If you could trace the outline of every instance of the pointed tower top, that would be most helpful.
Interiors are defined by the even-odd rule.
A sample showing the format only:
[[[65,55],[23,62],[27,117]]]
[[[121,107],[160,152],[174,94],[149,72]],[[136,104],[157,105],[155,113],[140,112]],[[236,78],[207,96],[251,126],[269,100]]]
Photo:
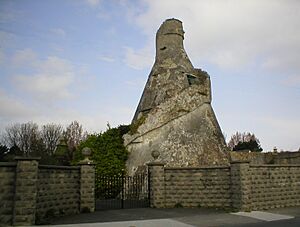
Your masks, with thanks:
[[[176,19],[167,19],[167,20],[163,22],[163,23],[158,30],[156,34],[156,60],[163,60],[160,58],[170,57],[168,56],[173,56],[175,52],[182,52],[179,50],[184,49],[183,45],[184,33],[183,29],[182,22]]]

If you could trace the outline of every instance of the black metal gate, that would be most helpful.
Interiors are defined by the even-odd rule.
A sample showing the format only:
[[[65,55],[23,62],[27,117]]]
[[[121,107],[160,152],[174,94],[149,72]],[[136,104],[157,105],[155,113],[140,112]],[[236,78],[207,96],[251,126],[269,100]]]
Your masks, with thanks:
[[[96,186],[95,190],[96,202],[96,210],[107,209],[115,209],[132,208],[136,208],[149,207],[149,183],[147,174],[138,174],[140,175],[130,176],[121,175],[119,176],[110,176],[96,175]]]

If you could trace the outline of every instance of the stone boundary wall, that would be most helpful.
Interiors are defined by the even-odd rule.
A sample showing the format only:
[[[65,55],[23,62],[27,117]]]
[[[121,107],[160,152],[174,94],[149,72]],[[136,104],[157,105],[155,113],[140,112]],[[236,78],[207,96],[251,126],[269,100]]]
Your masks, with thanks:
[[[247,211],[280,207],[300,206],[300,165],[249,165],[249,162],[233,162],[228,166],[218,166],[194,168],[168,168],[164,167],[164,163],[153,162],[148,164],[150,177],[150,203],[151,207],[161,208],[176,207],[211,207],[235,210],[238,211]]]
[[[294,206],[300,206],[300,165],[251,165],[249,173],[250,173],[251,185],[251,203],[250,205],[252,210],[267,209],[272,208]]]
[[[250,161],[250,164],[253,165],[275,164],[300,164],[300,152],[265,152],[267,153],[259,152],[251,152],[248,150],[245,150],[241,151],[230,151],[229,153],[231,162],[232,161]]]
[[[14,162],[3,162],[5,163],[0,162],[0,227],[3,222],[3,224],[12,223],[13,217],[14,196],[15,186],[15,179],[16,173],[15,175],[16,165],[18,165]]]
[[[177,206],[190,207],[209,207],[230,208],[230,170],[228,166],[223,167],[183,168],[165,168],[165,207],[173,207]]]
[[[62,166],[54,166],[38,165],[39,158],[23,157],[17,157],[16,162],[10,163],[0,163],[0,226],[5,225],[14,225],[18,226],[44,223],[47,219],[52,217],[79,213],[80,212],[93,212],[95,209],[95,198],[94,194],[95,182],[95,174],[94,167],[89,160],[81,162],[79,166],[70,167]]]
[[[80,167],[78,166],[73,167],[65,166],[53,166],[39,165],[37,191],[36,217],[42,221],[43,219],[53,215],[58,216],[74,214],[79,212],[80,190]]]

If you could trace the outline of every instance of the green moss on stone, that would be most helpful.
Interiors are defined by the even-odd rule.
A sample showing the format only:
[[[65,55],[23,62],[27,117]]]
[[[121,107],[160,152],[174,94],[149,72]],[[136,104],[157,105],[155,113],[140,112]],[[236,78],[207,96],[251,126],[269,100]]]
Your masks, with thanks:
[[[147,117],[146,115],[143,115],[139,118],[133,123],[128,127],[130,127],[129,134],[133,135],[133,134],[137,133],[138,128],[144,123]]]

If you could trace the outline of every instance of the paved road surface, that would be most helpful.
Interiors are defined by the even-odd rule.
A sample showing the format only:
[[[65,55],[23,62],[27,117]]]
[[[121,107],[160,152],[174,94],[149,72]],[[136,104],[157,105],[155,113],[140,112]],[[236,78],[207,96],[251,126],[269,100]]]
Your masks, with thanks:
[[[210,209],[195,208],[193,209],[185,208],[163,209],[154,209],[148,208],[115,210],[97,211],[97,212],[64,217],[53,220],[49,223],[51,227],[57,226],[68,227],[72,226],[83,227],[135,227],[206,227],[210,226],[231,227],[259,227],[264,226],[279,227],[300,226],[300,207],[296,207],[292,208],[285,208],[269,210],[269,211],[245,213],[228,213],[221,211]]]

